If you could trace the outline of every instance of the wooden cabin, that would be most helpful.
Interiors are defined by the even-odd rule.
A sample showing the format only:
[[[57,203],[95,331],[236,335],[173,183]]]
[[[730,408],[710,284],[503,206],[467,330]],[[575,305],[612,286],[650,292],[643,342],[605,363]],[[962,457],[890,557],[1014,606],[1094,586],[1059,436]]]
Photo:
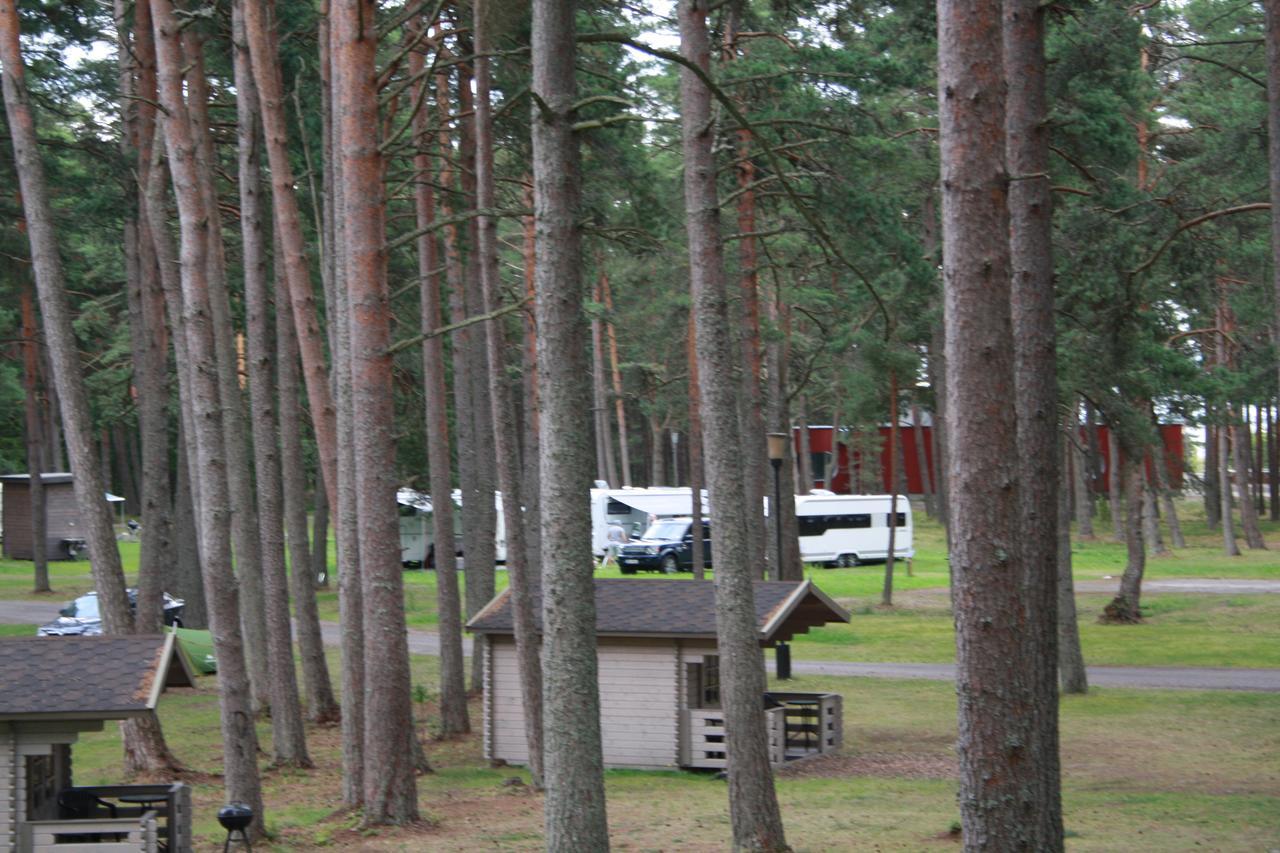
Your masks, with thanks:
[[[46,516],[45,553],[48,560],[69,560],[78,558],[85,550],[86,527],[82,522],[73,487],[73,475],[69,473],[45,473],[41,475]],[[32,510],[30,474],[0,476],[0,486],[3,490],[3,503],[0,527],[3,531],[3,556],[8,559],[33,560],[34,524]],[[119,501],[123,499],[108,495],[105,499]]]
[[[605,766],[653,769],[726,767],[727,757],[723,714],[720,703],[714,591],[713,583],[670,579],[595,579],[602,745]],[[496,596],[467,626],[484,643],[483,740],[485,757],[520,765],[528,762],[509,589]],[[772,764],[837,750],[842,743],[842,697],[835,694],[775,692],[764,694]],[[755,583],[755,599],[761,651],[828,622],[847,622],[850,615],[807,580]]]
[[[191,686],[195,679],[177,649],[175,634],[121,636],[0,638],[0,797],[0,850],[45,853],[73,850],[83,853],[153,853],[191,850],[190,790],[183,784],[74,786],[71,749],[81,732],[102,731],[105,722],[153,715],[159,695],[168,686]]]

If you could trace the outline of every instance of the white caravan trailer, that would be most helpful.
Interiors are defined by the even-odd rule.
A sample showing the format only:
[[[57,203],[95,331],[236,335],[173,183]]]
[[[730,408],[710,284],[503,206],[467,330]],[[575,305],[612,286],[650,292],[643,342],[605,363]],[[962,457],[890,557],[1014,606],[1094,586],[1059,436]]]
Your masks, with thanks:
[[[824,563],[844,567],[857,565],[861,562],[883,560],[888,557],[889,518],[892,499],[890,495],[824,495],[800,495],[795,497],[801,556],[805,563]],[[906,559],[914,556],[912,515],[909,500],[900,494],[896,500],[897,526],[894,545],[895,557]]]
[[[602,557],[607,547],[608,525],[615,521],[620,523],[630,538],[637,538],[645,531],[651,519],[692,515],[691,490],[687,487],[635,488],[615,489],[591,488],[592,548],[596,558]],[[701,496],[701,512],[705,515],[709,510],[704,489]]]
[[[427,493],[407,488],[400,488],[397,492],[400,516],[401,563],[406,566],[425,566],[433,543],[432,512],[431,496]],[[505,525],[500,492],[495,492],[496,519],[495,524],[495,553],[497,563],[506,563]],[[461,547],[461,515],[455,512],[454,525],[458,546]],[[462,508],[461,490],[455,489],[450,493],[456,508]]]

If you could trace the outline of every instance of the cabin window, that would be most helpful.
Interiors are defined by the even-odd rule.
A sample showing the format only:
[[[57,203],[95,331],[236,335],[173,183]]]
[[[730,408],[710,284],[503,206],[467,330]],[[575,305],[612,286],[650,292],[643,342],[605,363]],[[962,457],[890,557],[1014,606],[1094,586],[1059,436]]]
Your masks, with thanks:
[[[25,767],[27,803],[26,813],[29,820],[49,819],[56,814],[53,810],[57,792],[57,779],[53,755],[28,755],[25,760]]]
[[[632,511],[632,507],[617,500],[609,499],[606,505],[606,514],[610,516],[629,516]]]
[[[689,663],[686,670],[688,693],[688,703],[690,708],[714,709],[720,707],[720,683],[718,661],[718,656],[709,655],[702,657],[702,663]]]

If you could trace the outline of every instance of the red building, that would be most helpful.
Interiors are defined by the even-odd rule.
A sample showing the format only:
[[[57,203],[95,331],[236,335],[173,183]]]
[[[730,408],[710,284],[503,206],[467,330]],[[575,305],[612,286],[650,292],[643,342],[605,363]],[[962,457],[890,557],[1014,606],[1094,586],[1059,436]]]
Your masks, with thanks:
[[[891,489],[888,476],[888,458],[891,428],[887,425],[879,427],[880,445],[878,465],[863,465],[861,452],[853,451],[851,467],[849,437],[846,432],[838,446],[838,467],[830,485],[825,482],[825,473],[831,465],[833,430],[831,426],[812,426],[808,428],[815,488],[827,488],[839,494],[870,492],[888,493]],[[897,431],[902,445],[902,458],[909,494],[922,494],[930,484],[935,491],[937,480],[932,426],[923,423],[919,430],[922,440],[929,481],[925,481],[916,446],[916,430],[905,420]],[[1183,427],[1178,424],[1161,424],[1159,428],[1170,473],[1170,487],[1180,489],[1183,481],[1184,459]],[[1110,429],[1099,425],[1097,432],[1102,473],[1092,485],[1095,491],[1105,493],[1108,488],[1106,472],[1110,457]],[[793,429],[796,453],[800,452],[799,429]],[[1086,441],[1083,429],[1080,442]],[[1147,464],[1149,474],[1151,461],[1148,457]]]

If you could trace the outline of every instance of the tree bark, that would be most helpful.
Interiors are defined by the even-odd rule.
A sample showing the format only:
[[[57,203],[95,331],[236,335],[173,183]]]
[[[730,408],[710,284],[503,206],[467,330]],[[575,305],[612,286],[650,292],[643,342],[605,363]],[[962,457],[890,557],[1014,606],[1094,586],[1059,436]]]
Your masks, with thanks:
[[[1125,541],[1125,511],[1123,505],[1123,480],[1117,424],[1113,421],[1109,424],[1107,469],[1109,493],[1108,497],[1114,540],[1120,542]]]
[[[316,589],[329,589],[329,521],[330,515],[328,499],[322,476],[318,475],[314,490],[314,504],[311,537],[310,562],[311,568],[310,581]]]
[[[1266,550],[1267,547],[1259,526],[1257,508],[1254,500],[1251,477],[1249,430],[1246,418],[1243,424],[1233,419],[1231,427],[1232,431],[1236,489],[1239,495],[1238,503],[1241,517],[1241,526],[1248,548],[1255,550]],[[1232,416],[1228,406],[1228,417]]]
[[[582,276],[580,155],[572,127],[575,98],[575,3],[565,0],[534,0],[532,24],[533,81],[532,138],[537,249],[536,292],[538,387],[540,406],[540,485],[543,610],[543,686],[544,704],[545,844],[549,851],[607,850],[609,846],[602,763],[595,627],[595,609],[589,514],[584,500],[593,472],[589,426],[582,416],[590,405]]]
[[[896,372],[890,368],[888,377],[889,383],[889,401],[888,412],[890,423],[889,445],[887,456],[888,469],[886,478],[889,484],[890,502],[888,544],[882,588],[881,607],[892,607],[893,581],[896,553],[896,519],[898,508],[897,466],[900,437],[899,431],[898,388]]]
[[[395,481],[395,427],[388,287],[386,273],[383,168],[375,128],[379,126],[376,59],[377,25],[373,0],[341,0],[333,5],[334,53],[334,99],[341,165],[342,217],[345,222],[346,282],[349,304],[349,357],[352,388],[353,442],[363,618],[365,708],[364,721],[364,825],[404,823],[418,819],[414,757],[410,741],[414,736]]]
[[[966,850],[1034,850],[1045,838],[1043,828],[1051,808],[1040,780],[1044,758],[1036,734],[1040,673],[1035,660],[1037,626],[1027,622],[1026,563],[1019,482],[1017,421],[1009,401],[1017,388],[1011,314],[1011,274],[1004,90],[1006,80],[1002,49],[1001,4],[992,0],[938,0],[939,86],[947,380],[947,437],[952,446],[964,450],[948,459],[950,553],[956,632],[961,819]]]
[[[689,317],[687,337],[687,355],[689,378],[688,414],[689,418],[688,443],[690,493],[691,491],[690,516],[694,520],[693,530],[700,531],[700,520],[703,513],[701,495],[705,485],[705,470],[702,447],[701,397],[698,372],[695,317],[692,311]],[[690,550],[691,571],[695,580],[704,580],[706,563],[703,535],[696,535],[692,538]]]
[[[1265,14],[1267,71],[1267,115],[1270,199],[1272,212],[1271,223],[1272,282],[1273,298],[1272,337],[1276,349],[1280,352],[1280,217],[1274,212],[1280,209],[1280,4],[1267,0],[1263,5]],[[1274,504],[1276,490],[1273,486],[1273,518],[1279,517]],[[1276,364],[1277,381],[1280,381],[1280,359]],[[1273,463],[1272,472],[1274,477],[1276,469]]]
[[[187,108],[194,137],[200,189],[207,215],[205,255],[211,326],[217,359],[217,377],[223,423],[224,448],[231,510],[231,529],[235,574],[243,592],[239,599],[246,660],[255,707],[261,711],[270,705],[265,599],[256,504],[250,467],[251,442],[246,424],[245,403],[239,380],[234,325],[230,307],[219,201],[214,178],[217,166],[208,111],[210,92],[206,76],[202,34],[188,27],[181,32],[187,63],[183,70],[187,93]]]
[[[777,512],[772,511],[768,534],[774,580],[803,580],[803,567],[800,554],[795,499],[798,489],[795,479],[794,442],[790,440],[792,433],[788,399],[788,362],[786,336],[790,331],[780,283],[775,275],[773,294],[767,305],[770,323],[776,328],[784,331],[783,336],[774,336],[766,345],[767,373],[768,380],[766,391],[769,431],[788,435],[780,478]],[[775,553],[780,539],[784,554]],[[782,532],[779,538],[777,524],[782,524]]]
[[[1230,449],[1229,436],[1230,428],[1225,423],[1217,426],[1216,430],[1217,436],[1216,440],[1218,469],[1219,517],[1222,531],[1225,555],[1230,556],[1241,556],[1236,537],[1232,504],[1232,487],[1229,469]],[[1225,414],[1229,418],[1229,411]]]
[[[443,341],[441,335],[425,338],[422,348],[426,434],[428,455],[439,628],[441,640],[440,685],[440,734],[447,736],[470,731],[466,693],[461,610],[456,567],[450,441]],[[425,109],[414,116],[414,132],[419,143],[413,166],[421,176],[414,186],[417,227],[425,232],[417,239],[420,301],[420,324],[424,334],[442,325],[441,300],[437,235],[425,231],[434,216],[435,202],[431,181],[431,159],[427,153],[429,128]],[[409,72],[412,77],[422,73],[424,62],[421,54],[415,51],[409,55]],[[418,85],[426,89],[431,83],[425,78]],[[425,102],[425,92],[418,95]]]
[[[543,705],[541,689],[542,670],[539,658],[540,649],[522,517],[524,486],[522,482],[516,411],[505,369],[506,338],[501,318],[485,323],[489,390],[498,478],[502,499],[507,546],[506,563],[511,592],[514,629],[532,787],[543,789]],[[493,122],[491,102],[489,22],[490,8],[487,0],[477,0],[474,9],[475,142],[476,208],[482,212],[496,207]],[[491,313],[500,307],[496,219],[484,213],[477,218],[477,263],[485,313]]]
[[[712,551],[716,565],[717,632],[723,685],[721,696],[725,717],[730,817],[734,849],[774,851],[787,849],[769,758],[762,699],[766,684],[755,616],[753,580],[759,568],[750,564],[752,528],[758,525],[760,508],[748,506],[740,458],[742,439],[736,399],[740,389],[735,368],[742,351],[733,347],[729,330],[723,249],[720,235],[710,87],[689,68],[680,67],[681,117],[685,204],[699,379],[702,398],[703,439],[712,516]],[[680,0],[678,8],[681,55],[705,75],[710,73],[706,0]]]
[[[593,314],[591,321],[592,355],[591,364],[593,403],[592,409],[595,432],[597,479],[606,481],[615,489],[618,485],[617,468],[612,446],[611,426],[606,397],[604,371],[604,340],[603,321],[597,314]],[[599,305],[603,300],[601,284],[598,278],[591,298]]]
[[[623,393],[623,383],[619,360],[619,352],[615,325],[611,319],[615,313],[609,278],[605,274],[601,281],[604,308],[607,312],[604,320],[610,358],[610,369],[618,434],[619,452],[619,464],[622,488],[629,488],[632,483],[625,400]]]
[[[921,423],[921,411],[918,404],[912,403],[911,410],[912,427],[917,467],[921,479],[922,495],[926,510],[926,514],[930,517],[935,516],[935,502],[933,478],[933,473],[928,463],[928,458],[926,453],[923,427]],[[838,446],[836,442],[836,434],[833,426],[833,456],[838,459]],[[830,481],[826,487],[831,488]]]
[[[1045,13],[1035,0],[1005,0],[1003,36],[1008,87],[1006,151],[1009,171],[1018,178],[1009,184],[1011,287],[1018,467],[1025,593],[1024,607],[1035,677],[1033,744],[1031,750],[1039,785],[1035,848],[1044,851],[1062,851],[1063,839],[1058,722],[1059,571],[1058,500],[1068,486],[1059,465],[1061,433],[1059,428],[1052,236],[1053,199],[1050,180],[1048,107],[1046,94]]]
[[[1071,475],[1071,484],[1078,538],[1091,542],[1096,538],[1093,522],[1090,467],[1087,453],[1081,447],[1081,434],[1079,416],[1079,403],[1073,395],[1067,405],[1066,436],[1067,458]]]
[[[1141,620],[1141,584],[1145,570],[1145,546],[1142,527],[1143,478],[1141,448],[1136,446],[1124,447],[1124,458],[1121,468],[1121,476],[1125,500],[1124,526],[1127,556],[1126,567],[1122,576],[1118,594],[1105,609],[1104,614],[1109,620],[1121,622],[1137,622]]]
[[[191,398],[199,489],[196,507],[203,565],[203,580],[218,663],[226,794],[230,801],[245,802],[255,811],[251,834],[262,834],[264,813],[256,757],[258,747],[239,614],[238,589],[232,568],[230,522],[231,510],[217,365],[206,258],[213,213],[206,211],[196,150],[183,93],[182,69],[186,66],[179,40],[179,28],[170,0],[153,0],[152,7],[158,61],[159,99],[166,112],[163,122],[181,229],[181,283],[188,356],[190,360]]]
[[[1210,424],[1205,426],[1205,463],[1203,475],[1203,497],[1207,526],[1210,531],[1217,530],[1221,520],[1221,507],[1220,480],[1217,426]],[[1212,404],[1207,398],[1204,402],[1206,411],[1211,411]]]
[[[280,400],[280,442],[285,528],[289,551],[290,578],[309,721],[317,725],[330,724],[340,719],[340,710],[333,690],[322,637],[316,595],[315,571],[308,537],[305,466],[302,439],[303,416],[299,399],[301,381],[296,333],[291,314],[286,305],[290,293],[282,264],[275,267],[275,301],[277,389]],[[321,535],[319,551],[323,560],[327,562],[327,535]],[[328,529],[321,521],[328,515],[317,510],[317,531]],[[318,504],[325,497],[322,481],[316,491]]]
[[[239,193],[247,338],[246,351],[251,407],[254,485],[258,503],[259,568],[263,588],[268,690],[271,711],[273,763],[278,766],[310,767],[294,661],[285,552],[284,505],[281,458],[279,449],[280,421],[278,415],[270,289],[262,219],[260,125],[259,105],[245,39],[244,6],[256,0],[234,0],[232,8],[232,50],[236,90]]]
[[[47,514],[43,479],[44,463],[42,403],[39,387],[40,381],[39,371],[40,359],[32,288],[28,283],[21,292],[23,375],[25,398],[25,436],[27,463],[30,478],[29,491],[31,522],[33,577],[33,592],[51,592],[46,551],[47,527]]]
[[[1068,694],[1083,694],[1088,692],[1087,674],[1080,641],[1072,568],[1071,532],[1070,528],[1071,512],[1069,494],[1065,486],[1058,489],[1057,508],[1058,523],[1057,536],[1057,655],[1057,667],[1061,691]],[[1066,466],[1069,455],[1078,454],[1073,448],[1078,438],[1078,425],[1073,418],[1069,418],[1063,447],[1062,464]]]
[[[314,433],[329,506],[336,506],[336,415],[324,353],[295,188],[295,181],[289,155],[284,93],[273,21],[274,4],[270,0],[255,0],[244,5],[245,30],[256,86],[260,97],[262,120],[271,177],[274,218],[282,240],[276,254],[284,267],[289,287],[289,298],[302,357],[303,371]],[[327,15],[321,30],[327,28]]]
[[[1164,544],[1162,533],[1160,529],[1157,507],[1157,496],[1154,482],[1146,472],[1146,464],[1143,468],[1143,501],[1142,512],[1144,539],[1150,548],[1153,555],[1164,556],[1170,553],[1168,549]],[[1155,465],[1154,453],[1146,458],[1149,463]]]

